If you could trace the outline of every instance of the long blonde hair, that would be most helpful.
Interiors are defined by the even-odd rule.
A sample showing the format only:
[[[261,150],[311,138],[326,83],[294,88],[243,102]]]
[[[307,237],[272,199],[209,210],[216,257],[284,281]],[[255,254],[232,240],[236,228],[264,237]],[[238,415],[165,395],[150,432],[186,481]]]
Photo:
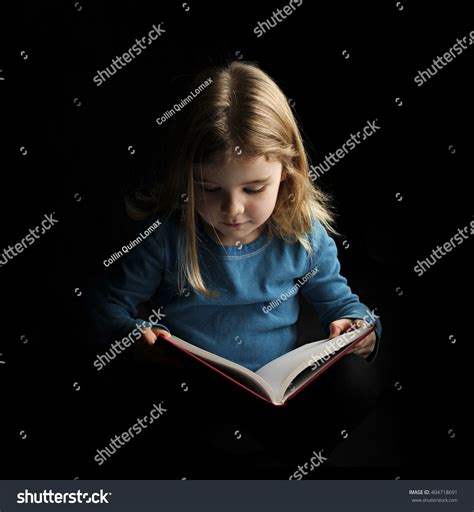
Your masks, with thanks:
[[[312,183],[308,175],[309,164],[301,135],[286,96],[274,81],[254,63],[238,61],[223,67],[206,69],[196,77],[191,90],[199,89],[199,94],[176,115],[181,117],[181,134],[175,138],[175,153],[167,166],[167,175],[163,184],[157,183],[151,194],[134,196],[143,202],[140,209],[133,200],[126,199],[127,212],[132,218],[139,219],[162,212],[179,217],[181,225],[180,236],[178,289],[183,292],[186,281],[197,292],[209,298],[219,295],[207,289],[201,274],[198,261],[196,218],[193,177],[193,167],[203,162],[227,164],[237,157],[237,151],[243,151],[239,158],[256,158],[262,156],[280,161],[287,178],[281,182],[275,207],[266,225],[270,236],[276,236],[290,243],[300,242],[311,256],[312,250],[308,237],[312,224],[312,217],[316,217],[328,231],[337,234],[333,226],[334,214],[331,205],[331,198]],[[211,84],[203,88],[205,82]]]

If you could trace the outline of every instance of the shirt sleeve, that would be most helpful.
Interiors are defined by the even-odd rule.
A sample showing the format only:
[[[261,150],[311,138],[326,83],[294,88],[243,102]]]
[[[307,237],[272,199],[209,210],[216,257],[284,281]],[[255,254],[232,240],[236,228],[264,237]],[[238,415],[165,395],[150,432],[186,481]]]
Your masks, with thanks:
[[[139,305],[152,297],[162,282],[165,260],[161,233],[155,232],[132,248],[117,261],[111,264],[118,266],[114,275],[109,278],[100,289],[95,290],[91,303],[96,332],[103,341],[109,341],[112,336],[117,338],[126,336],[134,329],[138,327],[159,327],[169,331],[165,325],[153,321],[135,318]],[[141,223],[139,227],[144,228]]]
[[[305,298],[314,308],[327,335],[329,335],[329,324],[338,319],[347,318],[364,320],[372,325],[376,322],[376,344],[373,351],[365,360],[369,363],[373,361],[379,349],[382,327],[379,318],[375,319],[367,306],[360,302],[359,297],[351,291],[346,279],[340,275],[340,265],[337,255],[337,248],[335,242],[328,234],[326,230],[316,218],[313,223],[310,240],[313,248],[313,254],[310,258],[310,269],[314,275],[301,286],[301,292]]]

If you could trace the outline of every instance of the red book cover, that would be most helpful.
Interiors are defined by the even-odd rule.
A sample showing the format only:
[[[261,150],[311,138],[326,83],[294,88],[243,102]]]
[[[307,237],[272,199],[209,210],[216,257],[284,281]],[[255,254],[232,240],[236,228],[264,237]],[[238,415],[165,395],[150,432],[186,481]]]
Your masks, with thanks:
[[[303,389],[312,382],[349,351],[361,342],[375,330],[376,326],[374,324],[371,329],[363,336],[355,341],[350,343],[343,349],[338,352],[328,363],[324,364],[318,372],[317,372],[294,393],[288,397],[286,401],[282,404],[276,404],[274,403],[266,397],[254,391],[213,365],[196,355],[190,352],[179,345],[168,339],[163,335],[158,336],[165,340],[169,342],[169,343],[183,352],[197,360],[213,370],[259,398],[275,406],[283,405],[287,405],[288,401],[299,393]]]

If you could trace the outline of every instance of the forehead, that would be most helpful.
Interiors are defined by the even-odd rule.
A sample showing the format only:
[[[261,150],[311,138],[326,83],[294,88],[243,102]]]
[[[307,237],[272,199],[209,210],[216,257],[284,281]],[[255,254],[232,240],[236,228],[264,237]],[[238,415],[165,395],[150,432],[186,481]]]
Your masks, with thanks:
[[[221,181],[249,181],[264,178],[271,176],[279,176],[278,173],[281,173],[282,165],[279,160],[273,160],[269,161],[263,156],[251,159],[235,159],[227,165],[219,164],[203,164],[194,168],[193,173],[194,177],[198,179],[209,180],[216,182]]]

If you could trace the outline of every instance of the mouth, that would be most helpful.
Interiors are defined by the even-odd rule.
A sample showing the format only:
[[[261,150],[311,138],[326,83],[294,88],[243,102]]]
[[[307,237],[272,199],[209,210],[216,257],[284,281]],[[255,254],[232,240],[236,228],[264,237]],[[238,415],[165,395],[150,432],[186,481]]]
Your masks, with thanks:
[[[245,224],[247,223],[245,222],[243,223],[222,223],[225,225],[232,228],[237,228],[244,225]]]

